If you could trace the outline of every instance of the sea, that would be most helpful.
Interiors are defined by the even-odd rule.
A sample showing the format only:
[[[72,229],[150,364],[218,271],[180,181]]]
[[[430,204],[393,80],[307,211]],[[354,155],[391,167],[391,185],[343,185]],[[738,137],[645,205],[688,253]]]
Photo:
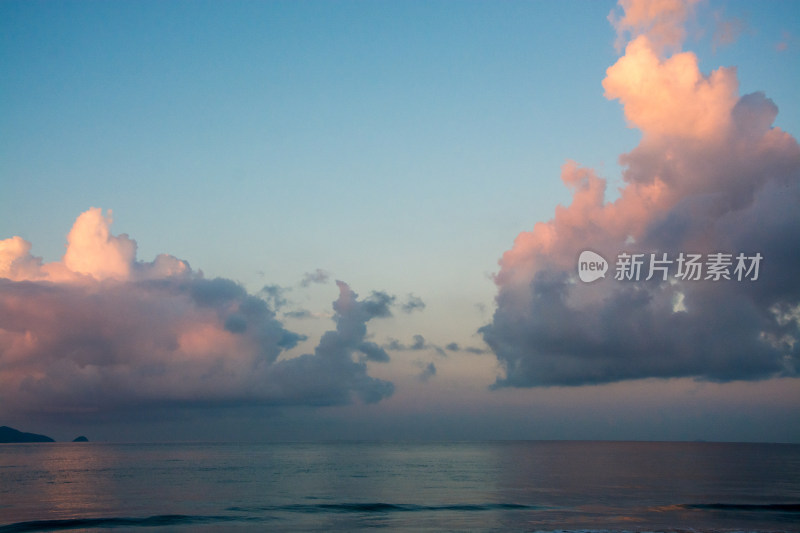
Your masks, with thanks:
[[[800,532],[800,445],[782,444],[658,442],[501,441],[493,442],[401,443],[394,442],[109,444],[105,443],[0,444],[0,533],[28,531],[320,531],[438,531],[723,532]]]

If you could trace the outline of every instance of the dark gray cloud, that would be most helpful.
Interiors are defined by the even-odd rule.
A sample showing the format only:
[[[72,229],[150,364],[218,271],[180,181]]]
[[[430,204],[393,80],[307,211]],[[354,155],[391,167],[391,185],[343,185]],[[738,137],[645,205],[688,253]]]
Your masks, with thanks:
[[[368,376],[366,360],[384,362],[390,359],[383,349],[365,340],[367,334],[366,323],[375,318],[390,316],[387,300],[392,299],[383,293],[373,293],[369,298],[362,300],[343,281],[336,281],[340,291],[339,297],[333,304],[336,329],[324,333],[313,354],[308,354],[276,363],[271,370],[268,382],[270,392],[279,398],[285,398],[288,403],[295,403],[299,400],[315,405],[327,405],[349,403],[353,393],[366,403],[374,403],[391,395],[394,390],[393,383]],[[359,353],[364,354],[363,358],[353,357]]]
[[[302,319],[313,318],[314,316],[312,312],[308,310],[304,309],[296,309],[298,310],[288,311],[283,313],[283,317],[287,318]]]
[[[427,348],[427,343],[422,335],[417,334],[413,336],[414,341],[410,347],[411,350],[421,350]]]
[[[406,313],[411,313],[415,311],[421,311],[425,309],[425,304],[422,299],[412,294],[408,294],[405,302],[401,303],[401,310]]]
[[[285,294],[291,289],[272,284],[270,285],[266,285],[261,289],[260,293],[271,309],[276,312],[288,305],[289,301]]]
[[[300,283],[300,287],[307,287],[313,284],[322,284],[326,283],[330,278],[330,273],[324,270],[318,268],[313,272],[305,273],[303,278]]]
[[[455,342],[451,342],[445,346],[446,350],[454,352],[458,352],[463,351],[468,353],[475,354],[479,355],[489,353],[487,350],[471,346],[465,347],[462,348],[459,344]]]
[[[405,350],[408,348],[397,339],[390,338],[388,342],[383,347],[388,350],[399,351]]]
[[[422,382],[427,382],[428,380],[436,375],[437,371],[435,364],[432,362],[427,363],[423,365],[423,369],[418,377]]]
[[[480,355],[484,354],[489,353],[489,351],[484,349],[470,346],[464,348],[464,351],[468,353]]]
[[[445,351],[438,345],[430,343],[420,334],[415,334],[412,338],[412,342],[408,344],[403,343],[396,339],[390,339],[384,346],[385,349],[397,351],[412,351],[433,350],[440,355],[446,355]]]

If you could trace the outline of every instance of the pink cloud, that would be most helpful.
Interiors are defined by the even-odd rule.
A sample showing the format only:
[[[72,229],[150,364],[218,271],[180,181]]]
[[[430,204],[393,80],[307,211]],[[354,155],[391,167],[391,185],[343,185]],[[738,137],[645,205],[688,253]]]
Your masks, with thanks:
[[[110,232],[110,226],[112,222],[111,211],[104,217],[100,208],[93,208],[79,215],[68,235],[68,247],[63,259],[64,264],[70,271],[90,275],[96,279],[101,280],[110,278],[124,280],[129,279],[136,255],[137,243],[125,235],[113,236]]]
[[[679,46],[684,34],[679,27],[691,11],[691,2],[620,2],[626,14],[614,22],[619,32],[632,35],[623,56],[608,71],[603,83],[607,98],[619,100],[630,125],[643,131],[641,144],[619,158],[625,169],[619,198],[611,203],[604,201],[606,181],[572,161],[563,166],[561,180],[574,192],[570,206],[557,206],[552,220],[536,223],[531,231],[522,232],[499,262],[497,308],[493,322],[481,330],[506,371],[497,386],[563,385],[619,381],[625,379],[692,376],[711,380],[756,379],[783,374],[794,375],[800,346],[800,321],[778,319],[800,305],[800,283],[793,274],[800,257],[800,147],[791,135],[773,126],[778,107],[761,93],[739,96],[735,68],[721,68],[707,75],[700,72],[696,56],[686,51],[665,55],[666,45]],[[759,284],[723,284],[675,282],[627,284],[609,279],[588,286],[577,281],[576,262],[581,250],[599,252],[612,262],[621,251],[646,253],[712,252],[719,251],[761,253],[769,263]]]
[[[167,254],[160,254],[153,262],[143,262],[136,259],[137,242],[124,234],[117,236],[111,235],[110,228],[113,221],[110,209],[105,216],[100,208],[91,208],[78,216],[68,236],[66,252],[60,262],[43,263],[41,259],[30,254],[32,244],[17,236],[0,241],[0,277],[18,281],[44,280],[54,282],[85,282],[109,280],[130,281],[192,274],[189,264]]]
[[[618,35],[617,46],[619,51],[627,38],[632,40],[641,35],[647,35],[649,39],[656,48],[659,54],[666,49],[674,49],[680,46],[686,37],[685,23],[692,13],[697,0],[620,0],[619,4],[623,12],[622,16],[613,11],[609,16],[609,20],[615,28]]]
[[[708,139],[712,136],[722,134],[730,128],[727,123],[731,118],[731,112],[738,99],[738,85],[735,69],[721,68],[705,77],[699,70],[696,56],[690,52],[677,53],[666,59],[661,59],[655,51],[648,36],[642,34],[628,45],[624,55],[608,70],[603,85],[608,99],[619,99],[623,106],[626,118],[633,127],[637,127],[647,136],[676,136],[686,138]]]
[[[163,253],[150,263],[136,260],[136,242],[126,235],[114,236],[110,230],[112,218],[94,207],[79,216],[68,236],[68,246],[62,262],[45,263],[30,254],[31,244],[16,236],[0,241],[0,413],[29,412],[100,413],[142,405],[273,404],[322,405],[348,403],[355,396],[372,403],[392,394],[392,384],[368,376],[365,360],[386,361],[389,355],[366,340],[368,320],[388,315],[393,298],[380,292],[362,300],[345,284],[339,281],[340,296],[334,303],[336,330],[326,333],[314,354],[278,360],[280,355],[304,337],[285,329],[265,300],[250,294],[235,282],[221,278],[207,280],[183,261]]]

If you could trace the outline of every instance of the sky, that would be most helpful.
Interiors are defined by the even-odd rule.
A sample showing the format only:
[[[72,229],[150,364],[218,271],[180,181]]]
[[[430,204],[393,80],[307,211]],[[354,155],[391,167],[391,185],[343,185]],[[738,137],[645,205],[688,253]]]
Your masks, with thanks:
[[[385,439],[396,440],[550,439],[695,440],[800,442],[800,279],[800,98],[800,5],[794,2],[624,1],[541,1],[1,2],[0,14],[0,423],[70,441],[77,434],[108,441]],[[604,277],[583,281],[579,258],[584,250],[605,265]],[[684,269],[691,255],[700,273]]]

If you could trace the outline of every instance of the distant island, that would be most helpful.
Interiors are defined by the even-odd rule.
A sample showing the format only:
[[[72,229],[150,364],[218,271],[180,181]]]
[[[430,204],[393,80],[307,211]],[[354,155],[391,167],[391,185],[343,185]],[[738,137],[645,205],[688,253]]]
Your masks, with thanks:
[[[32,433],[23,432],[7,426],[0,426],[0,444],[5,443],[25,443],[48,442],[54,442],[56,441],[48,436]],[[89,442],[88,438],[84,436],[75,437],[72,442]]]
[[[33,433],[27,433],[5,426],[0,426],[0,443],[20,443],[43,442],[56,442],[51,438],[46,436]]]

